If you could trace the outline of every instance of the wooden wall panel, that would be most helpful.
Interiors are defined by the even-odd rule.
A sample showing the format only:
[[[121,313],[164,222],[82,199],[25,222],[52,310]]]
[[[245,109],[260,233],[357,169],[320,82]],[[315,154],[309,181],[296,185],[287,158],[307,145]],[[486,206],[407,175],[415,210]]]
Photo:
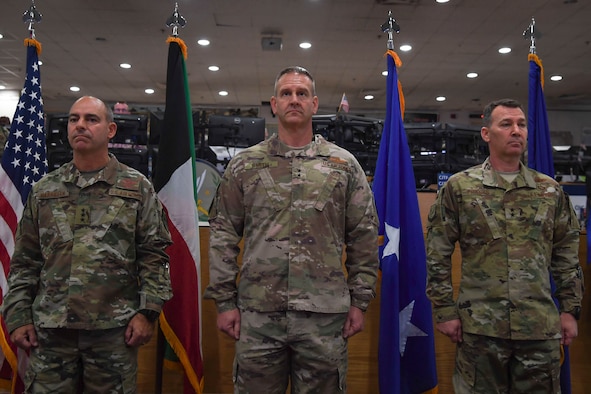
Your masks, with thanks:
[[[371,303],[366,315],[366,323],[364,331],[351,339],[349,343],[349,359],[348,392],[352,394],[378,393],[377,357],[378,351],[379,316],[379,301],[380,287],[378,282],[378,297]],[[209,300],[203,300],[203,346],[205,385],[204,393],[233,393],[231,375],[234,352],[233,341],[216,330],[216,313],[214,303]],[[591,267],[586,264],[586,239],[584,234],[581,238],[580,259],[585,273],[586,287],[582,318],[579,324],[579,336],[571,347],[571,377],[574,394],[585,394],[591,386],[591,331],[591,312],[589,297],[591,285]],[[451,378],[454,366],[455,347],[448,338],[435,332],[436,358],[440,393],[453,393]],[[150,343],[140,349],[140,372],[138,376],[138,393],[154,393],[155,371],[155,338]],[[165,369],[163,375],[163,393],[181,393],[183,381],[182,373]],[[208,282],[208,228],[202,226],[200,230],[202,257],[202,291]],[[428,210],[435,197],[435,193],[418,193],[422,219],[425,225]],[[456,290],[459,279],[459,254],[457,251],[453,258],[454,264],[453,280]]]

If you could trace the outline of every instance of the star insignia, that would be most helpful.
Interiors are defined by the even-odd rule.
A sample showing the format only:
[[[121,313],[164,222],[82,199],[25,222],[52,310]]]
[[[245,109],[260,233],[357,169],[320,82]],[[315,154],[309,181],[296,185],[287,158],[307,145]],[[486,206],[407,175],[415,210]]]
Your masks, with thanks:
[[[396,228],[391,226],[387,223],[385,223],[385,228],[386,234],[388,241],[383,250],[382,258],[395,254],[398,259],[399,257],[400,230],[400,228]]]
[[[399,326],[400,340],[399,349],[401,357],[403,357],[408,339],[410,337],[419,337],[428,336],[428,334],[424,332],[413,324],[411,323],[411,319],[414,308],[415,301],[414,300],[403,309],[399,313]]]

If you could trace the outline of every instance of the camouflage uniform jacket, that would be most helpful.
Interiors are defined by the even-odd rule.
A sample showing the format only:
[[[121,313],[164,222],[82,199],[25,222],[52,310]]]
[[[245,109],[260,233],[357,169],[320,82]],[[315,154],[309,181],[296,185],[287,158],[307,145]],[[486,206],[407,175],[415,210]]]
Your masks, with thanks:
[[[0,127],[0,158],[2,157],[4,152],[6,143],[9,135],[10,130],[9,127],[1,126]]]
[[[463,332],[501,338],[523,340],[542,340],[560,337],[560,320],[558,310],[553,302],[549,273],[553,276],[556,286],[555,294],[561,311],[570,311],[581,305],[582,291],[582,271],[579,264],[579,224],[568,198],[556,181],[521,164],[518,176],[510,183],[493,170],[487,158],[483,164],[453,175],[441,189],[429,214],[427,230],[427,254],[428,278],[427,293],[433,304],[433,312],[437,323],[460,318]],[[459,292],[456,303],[453,298],[451,277],[452,267],[451,256],[457,241],[462,255]]]
[[[372,193],[363,170],[355,158],[345,150],[317,135],[309,146],[298,149],[288,147],[275,136],[236,155],[227,166],[210,213],[210,281],[205,297],[214,299],[220,312],[237,308],[264,312],[292,310],[326,313],[345,313],[352,305],[364,310],[375,295],[378,261],[377,250],[377,219]],[[244,240],[243,255],[238,286],[236,282],[239,269],[237,258],[242,236]],[[344,270],[342,260],[345,245],[347,253]]]
[[[87,180],[71,162],[50,173],[35,184],[30,194],[17,230],[15,250],[12,258],[8,283],[9,289],[3,303],[3,312],[9,331],[30,323],[40,328],[102,329],[125,326],[139,309],[161,310],[164,301],[171,298],[170,278],[168,270],[168,257],[164,250],[171,242],[166,219],[161,205],[150,182],[139,172],[120,163],[112,155],[108,165]]]

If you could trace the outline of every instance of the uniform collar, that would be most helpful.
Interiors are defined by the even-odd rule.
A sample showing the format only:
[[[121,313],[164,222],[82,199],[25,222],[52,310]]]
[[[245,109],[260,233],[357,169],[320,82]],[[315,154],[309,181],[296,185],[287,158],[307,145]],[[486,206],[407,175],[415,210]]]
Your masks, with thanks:
[[[267,139],[267,147],[268,154],[272,156],[293,157],[311,157],[324,156],[329,157],[330,153],[328,147],[328,143],[321,135],[317,134],[313,136],[313,140],[307,145],[299,148],[293,148],[281,142],[276,134]]]
[[[75,184],[79,187],[86,187],[98,182],[105,182],[111,185],[115,184],[117,176],[117,170],[119,166],[119,162],[113,154],[109,153],[109,157],[110,159],[106,166],[98,171],[90,180],[86,180],[75,166],[72,160],[69,162],[64,170],[64,182],[67,182]]]
[[[494,170],[488,157],[482,164],[483,184],[487,186],[504,188],[505,189],[510,189],[523,187],[534,188],[536,187],[536,183],[529,169],[521,162],[519,164],[519,173],[511,183],[507,182],[498,172]]]

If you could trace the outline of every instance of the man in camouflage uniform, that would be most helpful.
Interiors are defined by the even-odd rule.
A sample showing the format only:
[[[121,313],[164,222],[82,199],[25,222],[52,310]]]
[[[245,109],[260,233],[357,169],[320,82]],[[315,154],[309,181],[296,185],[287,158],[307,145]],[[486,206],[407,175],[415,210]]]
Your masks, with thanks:
[[[579,224],[568,197],[554,179],[528,168],[521,163],[520,158],[526,147],[527,123],[522,106],[514,100],[504,99],[489,104],[484,111],[484,126],[481,131],[482,138],[489,144],[490,156],[483,164],[453,175],[441,189],[429,213],[427,241],[428,284],[427,293],[431,300],[438,330],[457,343],[456,366],[453,380],[456,393],[502,393],[553,394],[560,393],[559,377],[560,344],[569,345],[577,335],[577,323],[583,291],[582,274],[578,259],[579,241]],[[461,278],[457,300],[453,300],[451,256],[457,241],[462,253]],[[554,302],[549,273],[557,286],[554,295],[558,301],[558,310]]]
[[[5,116],[1,116],[0,119],[0,159],[2,158],[6,143],[9,135],[10,129],[11,123],[10,125],[10,120],[9,118]]]
[[[289,380],[294,393],[334,393],[346,391],[347,339],[363,329],[365,311],[374,295],[378,264],[377,247],[377,219],[371,191],[362,168],[350,153],[312,133],[312,117],[319,107],[312,76],[302,67],[290,67],[279,72],[270,106],[279,119],[278,134],[236,155],[227,166],[210,213],[210,281],[205,297],[215,299],[218,311],[217,328],[237,340],[234,379],[236,393],[285,393]],[[242,266],[237,265],[238,243],[244,238]],[[344,273],[342,258],[345,246],[347,254]]]
[[[9,290],[4,299],[3,313],[13,343],[30,352],[30,362],[26,373],[25,384],[27,393],[75,393],[80,386],[87,393],[134,393],[136,389],[137,349],[151,338],[157,318],[165,301],[171,297],[168,257],[163,250],[172,242],[163,209],[151,184],[141,173],[122,164],[108,152],[108,141],[117,133],[112,112],[101,100],[91,97],[82,97],[71,106],[68,123],[68,138],[73,150],[73,160],[41,179],[32,189],[16,234],[16,243],[8,281]]]

